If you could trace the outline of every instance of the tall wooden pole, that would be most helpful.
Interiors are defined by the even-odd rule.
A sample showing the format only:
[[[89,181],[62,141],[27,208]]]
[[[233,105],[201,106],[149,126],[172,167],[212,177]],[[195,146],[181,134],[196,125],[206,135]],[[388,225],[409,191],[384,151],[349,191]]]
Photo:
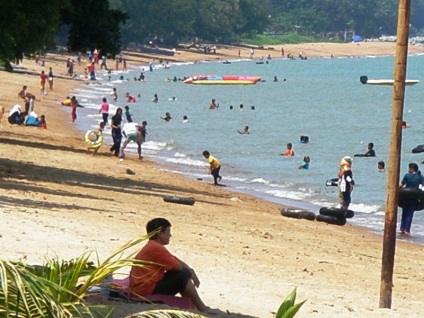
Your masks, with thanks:
[[[391,308],[393,279],[393,274],[396,240],[397,213],[398,205],[398,191],[400,167],[401,144],[402,138],[402,127],[406,72],[409,31],[410,5],[411,0],[399,0],[396,51],[394,79],[391,125],[391,134],[389,150],[389,157],[387,181],[386,195],[385,220],[383,248],[380,293],[379,308]]]

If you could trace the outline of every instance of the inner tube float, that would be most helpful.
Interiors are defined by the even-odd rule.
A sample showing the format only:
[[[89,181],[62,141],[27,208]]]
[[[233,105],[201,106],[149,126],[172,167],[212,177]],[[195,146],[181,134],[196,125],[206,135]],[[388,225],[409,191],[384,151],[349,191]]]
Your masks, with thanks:
[[[309,137],[307,136],[302,136],[304,135],[300,136],[300,141],[301,143],[305,143],[305,144],[309,142]]]
[[[424,210],[424,191],[414,188],[401,188],[400,190],[399,188],[398,205],[399,207],[403,208],[404,202],[407,199],[414,199],[418,200],[418,204],[417,211]]]
[[[412,153],[419,153],[424,152],[424,145],[420,145],[416,146],[416,147],[412,149]]]
[[[325,184],[327,185],[325,186],[338,186],[338,178],[331,178],[333,179],[328,179]]]
[[[319,214],[322,215],[331,216],[339,218],[351,218],[354,216],[354,212],[351,210],[335,208],[336,207],[325,208],[327,207],[323,207],[319,210]]]
[[[340,218],[332,216],[324,215],[319,214],[319,215],[316,216],[316,221],[320,222],[324,222],[330,224],[342,226],[346,224],[346,219],[344,218]]]
[[[103,136],[101,132],[96,130],[97,131],[92,130],[88,130],[85,135],[85,141],[89,148],[96,148],[100,147],[103,141]]]
[[[71,99],[66,99],[62,101],[61,104],[62,106],[66,106],[68,107],[72,106],[72,102]]]
[[[281,214],[286,217],[294,218],[299,219],[304,219],[314,221],[316,217],[315,213],[314,213],[310,211],[298,209],[288,208],[282,208],[281,210]]]
[[[164,196],[163,199],[163,201],[171,203],[174,203],[188,205],[194,205],[196,199],[187,197],[171,196]]]

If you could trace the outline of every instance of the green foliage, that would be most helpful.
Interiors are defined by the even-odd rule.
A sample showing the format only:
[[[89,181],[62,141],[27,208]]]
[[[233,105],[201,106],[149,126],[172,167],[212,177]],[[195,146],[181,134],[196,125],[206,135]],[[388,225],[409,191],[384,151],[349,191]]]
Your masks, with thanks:
[[[89,260],[91,253],[85,253],[74,260],[66,261],[50,260],[43,266],[32,266],[21,263],[14,263],[0,259],[0,316],[17,318],[32,317],[30,318],[53,317],[57,318],[84,317],[90,318],[99,317],[108,317],[112,310],[104,306],[91,306],[86,304],[84,299],[91,287],[98,285],[107,277],[124,266],[143,266],[144,262],[133,259],[135,252],[131,252],[125,256],[121,255],[134,246],[145,240],[148,236],[143,236],[127,243],[103,261],[94,266]],[[84,282],[78,283],[82,277]]]
[[[119,27],[121,23],[125,23],[127,16],[124,12],[116,9],[110,9],[108,1],[100,0],[70,0],[73,5],[69,8],[62,10],[61,17],[64,24],[69,25],[68,46],[72,51],[80,51],[93,50],[96,48],[100,50],[102,55],[110,54],[114,56],[121,51],[121,37]]]
[[[301,303],[295,304],[296,296],[296,287],[286,298],[280,306],[275,316],[275,318],[290,318],[294,317],[299,310],[306,301],[306,300],[302,301]]]

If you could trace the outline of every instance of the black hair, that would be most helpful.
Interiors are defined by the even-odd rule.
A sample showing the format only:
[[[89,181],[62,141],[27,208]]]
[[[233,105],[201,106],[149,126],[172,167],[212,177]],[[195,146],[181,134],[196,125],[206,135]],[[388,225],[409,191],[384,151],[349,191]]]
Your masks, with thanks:
[[[369,149],[370,148],[373,148],[374,146],[374,144],[372,142],[368,144]]]
[[[210,155],[209,151],[205,150],[204,152],[203,150],[203,156],[206,156],[204,157],[209,156],[210,156]]]
[[[383,161],[379,161],[378,164],[380,167],[384,169],[385,167],[385,162]]]
[[[150,238],[153,239],[157,238],[159,232],[164,231],[167,227],[171,227],[171,223],[166,219],[162,218],[157,218],[150,220],[146,225],[146,232],[149,234],[153,232],[158,232],[153,236]]]
[[[415,163],[409,163],[409,168],[416,172],[418,172],[419,169],[417,164]]]

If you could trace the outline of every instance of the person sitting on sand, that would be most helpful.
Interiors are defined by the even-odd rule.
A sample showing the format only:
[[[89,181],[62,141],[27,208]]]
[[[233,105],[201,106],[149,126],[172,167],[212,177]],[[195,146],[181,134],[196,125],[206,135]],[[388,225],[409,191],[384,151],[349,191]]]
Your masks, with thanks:
[[[198,310],[207,314],[218,314],[218,311],[207,306],[201,299],[196,289],[201,284],[194,269],[168,251],[164,246],[169,244],[171,236],[171,224],[167,219],[161,218],[154,218],[147,222],[146,229],[147,233],[152,235],[144,247],[140,250],[135,259],[150,263],[143,266],[132,266],[130,273],[130,282],[129,287],[133,296],[138,297],[144,297],[155,294],[172,295],[180,294],[191,299],[192,303],[196,306]]]
[[[287,148],[284,153],[279,154],[281,155],[286,156],[294,156],[295,154],[295,153],[292,147],[292,143],[288,143],[286,146]]]
[[[22,109],[20,105],[14,105],[12,109],[10,110],[8,118],[8,122],[11,124],[14,124],[21,125],[24,123],[25,119],[25,115],[26,114],[22,113]]]
[[[24,85],[21,91],[18,92],[18,97],[24,100],[25,100],[26,95],[27,91],[27,86]]]
[[[240,134],[250,134],[249,129],[248,125],[247,127],[246,125],[243,130],[243,131],[238,130],[236,131]]]
[[[161,119],[166,120],[164,121],[169,122],[172,118],[169,112],[166,112],[165,117],[161,117]]]

